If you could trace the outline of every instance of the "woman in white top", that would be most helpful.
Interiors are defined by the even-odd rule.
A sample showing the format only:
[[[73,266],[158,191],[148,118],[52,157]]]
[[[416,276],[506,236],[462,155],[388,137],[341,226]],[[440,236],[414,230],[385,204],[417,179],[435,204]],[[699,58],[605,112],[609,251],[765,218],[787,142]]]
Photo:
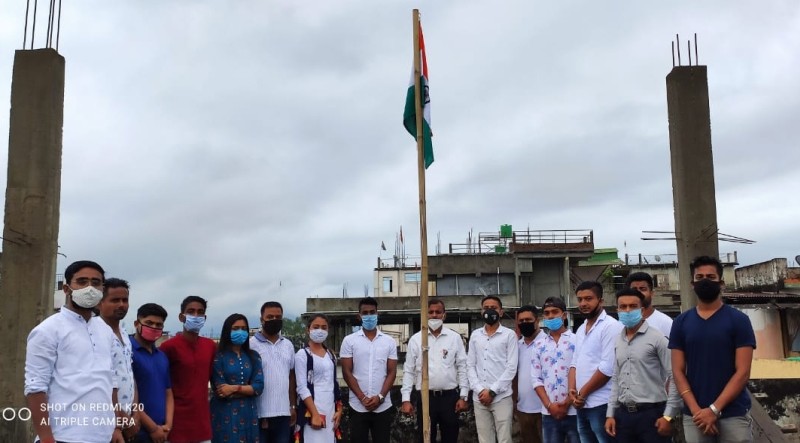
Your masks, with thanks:
[[[339,397],[337,392],[338,386],[336,382],[336,363],[333,355],[324,344],[328,334],[329,320],[324,314],[315,314],[310,319],[308,325],[309,342],[307,346],[297,352],[295,358],[295,370],[298,396],[303,403],[298,411],[298,423],[304,423],[299,430],[305,443],[330,443],[335,442],[338,436],[338,428],[341,415],[341,403],[337,401]]]

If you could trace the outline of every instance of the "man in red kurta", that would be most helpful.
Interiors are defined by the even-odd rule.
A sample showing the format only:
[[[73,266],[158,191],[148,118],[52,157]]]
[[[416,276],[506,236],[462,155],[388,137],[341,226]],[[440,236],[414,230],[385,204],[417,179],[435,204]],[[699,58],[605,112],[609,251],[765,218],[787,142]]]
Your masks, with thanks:
[[[174,399],[173,427],[168,434],[168,442],[173,443],[211,443],[212,433],[209,400],[209,383],[216,346],[213,340],[198,335],[205,321],[206,300],[197,296],[188,296],[182,303],[179,319],[184,325],[184,331],[160,345],[160,349],[169,358],[171,382]]]

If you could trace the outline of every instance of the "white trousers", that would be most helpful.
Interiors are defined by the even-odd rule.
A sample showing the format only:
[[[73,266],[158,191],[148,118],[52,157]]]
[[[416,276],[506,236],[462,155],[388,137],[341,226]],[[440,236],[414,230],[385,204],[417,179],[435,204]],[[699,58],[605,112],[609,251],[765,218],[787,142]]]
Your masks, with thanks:
[[[487,407],[479,402],[474,402],[475,417],[479,443],[512,443],[512,429],[513,411],[514,407],[512,397],[510,396],[496,401]]]

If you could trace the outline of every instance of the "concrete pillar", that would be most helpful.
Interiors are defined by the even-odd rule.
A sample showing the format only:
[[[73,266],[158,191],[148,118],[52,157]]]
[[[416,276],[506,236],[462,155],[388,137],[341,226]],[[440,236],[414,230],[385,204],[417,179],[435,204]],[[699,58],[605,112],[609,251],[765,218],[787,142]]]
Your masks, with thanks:
[[[53,49],[16,50],[12,79],[9,146],[3,249],[0,259],[0,349],[4,350],[0,362],[0,407],[21,408],[27,406],[23,392],[26,339],[31,329],[52,313],[59,222],[65,59]],[[0,442],[31,441],[29,423],[18,420],[0,420]]]
[[[678,257],[681,305],[684,311],[696,305],[696,300],[690,284],[691,280],[689,265],[692,259],[701,255],[719,257],[713,159],[711,139],[709,97],[706,66],[677,66],[666,77],[675,227]]]

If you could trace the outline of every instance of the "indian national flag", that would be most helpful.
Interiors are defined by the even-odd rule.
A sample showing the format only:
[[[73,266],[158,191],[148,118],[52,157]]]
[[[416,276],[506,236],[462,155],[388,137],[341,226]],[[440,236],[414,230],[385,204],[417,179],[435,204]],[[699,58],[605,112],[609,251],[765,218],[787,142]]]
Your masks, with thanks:
[[[424,162],[426,170],[433,163],[434,157],[431,138],[432,138],[430,110],[430,102],[428,82],[428,70],[423,35],[421,25],[419,31],[419,45],[421,60],[421,77],[420,82],[422,91],[421,100],[423,111],[423,134]],[[415,100],[415,85],[414,70],[412,65],[412,72],[410,78],[410,83],[407,92],[403,123],[407,131],[415,138],[417,137],[416,113]]]

